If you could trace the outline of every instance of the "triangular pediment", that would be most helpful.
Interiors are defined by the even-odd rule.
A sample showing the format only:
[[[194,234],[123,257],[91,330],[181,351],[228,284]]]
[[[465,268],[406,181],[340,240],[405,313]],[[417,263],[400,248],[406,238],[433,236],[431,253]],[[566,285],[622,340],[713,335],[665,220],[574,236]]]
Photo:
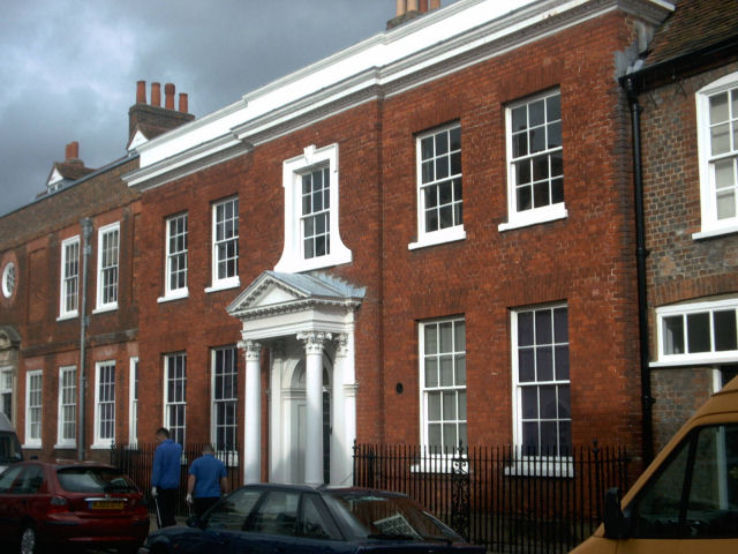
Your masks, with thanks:
[[[233,316],[242,318],[251,315],[289,311],[312,305],[345,305],[358,304],[364,296],[365,289],[356,287],[342,280],[323,274],[295,274],[265,271],[246,288],[227,308],[227,312]]]
[[[132,151],[149,140],[141,130],[137,129],[131,139],[128,146],[128,150]]]

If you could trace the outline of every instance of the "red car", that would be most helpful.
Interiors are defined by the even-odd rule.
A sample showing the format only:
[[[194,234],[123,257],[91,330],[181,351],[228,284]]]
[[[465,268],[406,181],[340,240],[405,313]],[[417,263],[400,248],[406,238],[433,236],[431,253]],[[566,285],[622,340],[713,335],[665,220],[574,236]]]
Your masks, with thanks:
[[[21,554],[39,552],[45,546],[68,547],[78,552],[87,548],[112,547],[121,552],[136,552],[147,536],[149,528],[149,514],[141,492],[131,479],[111,466],[97,463],[46,463],[38,461],[27,461],[12,465],[0,475],[0,541],[13,543]]]

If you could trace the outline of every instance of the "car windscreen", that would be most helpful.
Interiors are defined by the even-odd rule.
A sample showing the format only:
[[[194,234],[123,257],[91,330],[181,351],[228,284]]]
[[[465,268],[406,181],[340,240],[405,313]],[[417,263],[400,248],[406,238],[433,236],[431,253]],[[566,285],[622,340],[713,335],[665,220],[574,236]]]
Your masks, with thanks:
[[[113,493],[117,492],[124,493],[136,492],[138,490],[135,484],[126,476],[115,469],[103,467],[68,467],[57,469],[57,476],[60,484],[63,489],[69,492],[98,493]]]
[[[404,539],[425,540],[461,540],[461,537],[448,527],[426,512],[407,497],[395,496],[385,496],[380,494],[348,492],[344,493],[337,492],[326,494],[329,505],[333,505],[335,511],[346,511],[363,530],[363,535],[370,538]]]

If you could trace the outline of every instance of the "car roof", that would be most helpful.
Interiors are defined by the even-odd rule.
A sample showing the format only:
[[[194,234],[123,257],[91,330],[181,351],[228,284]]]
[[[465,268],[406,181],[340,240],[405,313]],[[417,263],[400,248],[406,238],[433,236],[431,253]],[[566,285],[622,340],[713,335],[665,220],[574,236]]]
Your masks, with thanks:
[[[712,396],[694,415],[692,419],[698,419],[707,416],[730,412],[738,412],[738,376],[730,381],[719,391]]]
[[[95,461],[84,461],[80,462],[67,459],[44,460],[36,459],[29,459],[12,465],[22,466],[35,464],[45,466],[54,469],[83,468],[97,468],[116,469],[112,465]]]

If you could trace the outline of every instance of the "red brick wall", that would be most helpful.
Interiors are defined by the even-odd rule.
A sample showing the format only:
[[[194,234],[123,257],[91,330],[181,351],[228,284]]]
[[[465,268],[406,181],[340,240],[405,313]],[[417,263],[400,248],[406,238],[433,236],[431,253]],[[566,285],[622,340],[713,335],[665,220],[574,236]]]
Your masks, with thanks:
[[[356,351],[358,440],[362,441],[419,442],[418,320],[462,314],[466,317],[470,440],[475,443],[509,442],[512,438],[510,309],[566,300],[570,315],[572,402],[575,442],[617,441],[638,447],[640,420],[636,304],[628,114],[622,91],[615,80],[614,54],[632,41],[628,19],[613,13],[414,89],[354,108],[257,147],[251,153],[143,193],[135,275],[139,289],[141,370],[146,379],[142,437],[161,425],[163,352],[188,351],[188,438],[207,441],[209,430],[209,348],[238,341],[239,323],[225,314],[225,306],[262,271],[273,268],[283,250],[283,217],[282,161],[300,154],[306,146],[339,143],[341,238],[354,254],[353,262],[329,270],[368,291],[357,314]],[[558,86],[562,95],[567,220],[499,233],[497,225],[507,220],[504,104]],[[407,248],[416,238],[415,134],[453,120],[462,122],[465,241],[411,251]],[[210,282],[210,202],[235,194],[240,197],[240,289],[207,294],[203,290]],[[157,304],[156,299],[163,294],[164,219],[187,209],[189,216],[189,299]],[[405,386],[401,395],[394,391],[397,382]]]

